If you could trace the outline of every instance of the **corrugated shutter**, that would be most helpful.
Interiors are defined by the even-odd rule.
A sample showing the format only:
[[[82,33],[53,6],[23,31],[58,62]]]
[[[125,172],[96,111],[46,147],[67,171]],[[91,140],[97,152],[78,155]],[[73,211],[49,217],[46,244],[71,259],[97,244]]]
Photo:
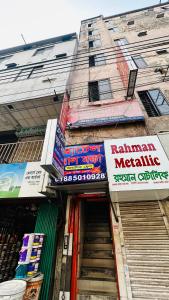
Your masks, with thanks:
[[[40,270],[44,275],[44,279],[41,292],[40,295],[40,299],[38,300],[45,300],[52,299],[53,282],[55,265],[56,246],[57,230],[57,226],[58,208],[56,204],[52,203],[44,203],[40,205],[40,206],[38,214],[37,219],[35,230],[35,232],[40,233],[45,233],[46,235],[45,241],[41,258]]]
[[[121,220],[121,235],[124,244],[126,265],[128,266],[128,272],[130,285],[131,299],[154,299],[152,300],[159,299],[163,300],[165,299],[169,299],[169,240],[167,220],[165,218],[161,203],[157,201],[147,202],[123,203],[119,204]]]

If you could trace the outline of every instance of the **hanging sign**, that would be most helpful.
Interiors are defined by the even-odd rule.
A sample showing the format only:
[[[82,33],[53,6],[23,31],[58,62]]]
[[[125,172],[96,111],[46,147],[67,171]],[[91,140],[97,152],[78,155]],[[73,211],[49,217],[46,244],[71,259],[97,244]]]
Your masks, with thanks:
[[[121,139],[117,139],[107,140],[104,142],[109,185],[109,191],[118,191],[141,190],[164,189],[169,189],[169,161],[157,136],[144,136],[140,137]]]
[[[41,167],[45,169],[48,173],[52,173],[53,174],[57,177],[62,177],[64,174],[64,155],[65,141],[64,136],[60,127],[58,123],[57,119],[50,119],[52,120],[48,120],[45,137],[44,144],[42,152],[41,161]]]
[[[57,183],[80,183],[85,182],[105,180],[107,179],[106,170],[106,166],[104,148],[104,143],[98,143],[96,144],[90,144],[70,146],[65,147],[64,158],[64,177]]]

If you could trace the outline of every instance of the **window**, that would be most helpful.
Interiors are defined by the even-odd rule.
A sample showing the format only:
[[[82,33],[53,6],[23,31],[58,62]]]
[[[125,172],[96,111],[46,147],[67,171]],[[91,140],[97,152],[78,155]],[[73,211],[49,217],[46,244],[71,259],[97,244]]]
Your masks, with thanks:
[[[101,42],[98,38],[97,40],[91,41],[89,41],[89,48],[94,48],[101,47]]]
[[[16,67],[18,65],[15,63],[8,63],[10,64],[6,64],[6,67],[9,69]]]
[[[156,18],[160,18],[164,17],[164,13],[160,13],[156,15]]]
[[[93,45],[93,41],[89,41],[89,48],[93,48],[94,44]]]
[[[49,51],[54,47],[52,46],[48,46],[50,47],[45,47],[37,49],[34,54],[34,56],[41,54],[42,54],[47,51]]]
[[[112,20],[106,20],[105,22],[107,27],[112,26],[113,26],[113,24]]]
[[[142,102],[149,117],[154,117],[164,115],[168,115],[169,113],[169,105],[167,101],[162,93],[159,89],[152,89],[154,90],[150,90],[138,92],[140,98]]]
[[[165,49],[161,49],[159,50],[158,50],[155,52],[159,55],[167,54],[169,52]]]
[[[103,80],[91,82],[88,83],[89,93],[89,101],[92,102],[103,100],[109,99],[112,98],[111,88],[109,79],[104,79],[106,80]]]
[[[139,32],[138,35],[140,37],[147,35],[147,31],[141,31],[143,32]]]
[[[147,64],[143,58],[139,55],[134,55],[136,56],[132,56],[132,58],[135,63],[138,69],[139,68],[141,69],[147,67]]]
[[[161,7],[162,10],[165,11],[163,10],[168,11],[169,10],[169,6],[168,6]]]
[[[97,66],[101,65],[105,65],[106,63],[105,57],[103,53],[101,54],[100,54],[89,56],[89,67]]]
[[[90,36],[92,36],[93,32],[91,31],[89,31],[88,34]]]
[[[127,25],[134,25],[134,20],[130,21],[128,21]]]
[[[122,39],[118,39],[114,40],[115,44],[121,46],[129,44],[128,43],[127,39],[125,38],[120,38]]]
[[[67,53],[63,53],[59,54],[55,56],[57,60],[58,59],[61,59],[67,57]]]
[[[92,23],[89,23],[88,26],[89,28],[92,27]]]
[[[120,18],[126,18],[126,15],[121,15]]]
[[[33,77],[37,77],[38,71],[44,67],[42,66],[34,66],[36,67],[26,68],[21,70],[18,74],[15,79],[15,81],[18,80],[22,80],[27,79],[31,77],[31,78]]]
[[[118,30],[119,32],[118,27],[113,27],[108,29],[111,33],[118,32]]]

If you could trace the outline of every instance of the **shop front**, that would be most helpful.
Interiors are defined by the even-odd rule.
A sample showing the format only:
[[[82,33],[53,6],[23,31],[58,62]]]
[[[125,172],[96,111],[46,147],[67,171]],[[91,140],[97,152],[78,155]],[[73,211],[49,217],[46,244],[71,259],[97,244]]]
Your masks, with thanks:
[[[64,163],[64,177],[60,180],[54,180],[48,188],[54,190],[58,190],[67,195],[66,221],[64,237],[59,299],[92,299],[96,295],[102,299],[132,299],[144,296],[145,299],[155,299],[156,296],[168,299],[169,293],[166,283],[168,275],[169,226],[168,222],[169,210],[168,198],[169,194],[169,187],[168,134],[158,136],[148,136],[124,139],[107,140],[103,143],[69,146],[65,148]]]
[[[51,289],[53,284],[54,269],[56,254],[58,212],[58,206],[55,199],[51,199],[43,194],[45,191],[48,180],[48,175],[40,166],[40,162],[29,162],[25,163],[1,164],[0,167],[0,283],[15,278],[25,278],[33,276],[38,272],[44,273],[43,282],[40,299],[52,299]],[[33,243],[32,252],[28,260],[29,255],[25,256],[26,251],[30,252],[23,244],[24,236],[32,234],[36,239],[41,233],[44,238],[43,246],[37,243]],[[23,266],[27,266],[27,270],[23,272]],[[38,256],[36,252],[40,253]]]
[[[169,240],[169,212],[168,208],[169,200],[169,162],[168,157],[169,134],[161,134],[157,136],[148,136],[132,138],[105,140],[105,149],[109,187],[110,196],[118,217],[118,224],[115,229],[119,232],[120,241],[123,251],[124,272],[126,280],[127,290],[127,299],[143,298],[148,299],[168,299],[169,295],[169,290],[165,283],[169,280],[168,274],[169,264],[168,260]]]

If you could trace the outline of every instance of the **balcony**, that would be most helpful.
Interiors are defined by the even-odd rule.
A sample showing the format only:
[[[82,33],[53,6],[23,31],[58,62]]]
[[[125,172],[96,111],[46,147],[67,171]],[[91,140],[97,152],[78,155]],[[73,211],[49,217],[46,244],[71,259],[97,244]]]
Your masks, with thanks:
[[[32,141],[29,141],[13,143],[4,144],[0,144],[0,164],[18,163],[25,162],[29,162],[40,161],[43,145],[44,140],[36,140]]]

